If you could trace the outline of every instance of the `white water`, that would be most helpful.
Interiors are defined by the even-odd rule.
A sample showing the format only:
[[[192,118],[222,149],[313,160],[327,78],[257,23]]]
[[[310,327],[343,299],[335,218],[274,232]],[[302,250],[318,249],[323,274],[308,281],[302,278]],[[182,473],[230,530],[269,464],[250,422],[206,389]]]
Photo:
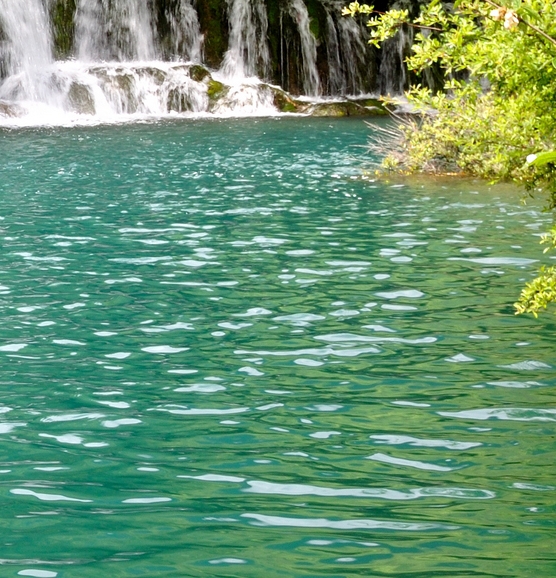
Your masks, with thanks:
[[[270,57],[267,38],[268,24],[266,10],[263,0],[230,0],[229,15],[230,30],[229,47],[225,55],[221,71],[226,78],[233,79],[258,76],[265,79],[268,75],[270,66]]]
[[[258,79],[271,78],[271,62],[268,35],[269,24],[264,0],[228,0],[229,44],[220,70],[207,74],[191,63],[203,63],[203,42],[195,0],[176,0],[164,15],[169,32],[162,46],[157,36],[157,22],[147,0],[78,0],[75,18],[74,59],[62,62],[53,60],[52,24],[46,9],[52,5],[52,0],[0,0],[0,124],[61,124],[79,122],[105,122],[133,118],[207,114],[230,115],[261,115],[276,114],[272,91]],[[359,71],[365,55],[365,35],[356,21],[338,16],[344,0],[319,0],[327,12],[326,49],[323,53],[328,60],[329,80],[324,90],[317,66],[317,41],[311,30],[311,20],[304,0],[285,0],[281,9],[295,24],[300,65],[299,83],[303,95],[316,98],[326,92],[337,95],[362,93],[363,79]],[[208,97],[214,86],[213,78],[225,83],[217,102]],[[168,61],[161,60],[164,53]]]
[[[329,93],[342,95],[359,93],[365,82],[361,75],[361,70],[365,69],[367,54],[367,36],[361,25],[354,18],[341,17],[341,7],[346,4],[341,0],[323,1],[327,17],[327,40],[326,44],[328,56],[329,80]]]
[[[172,59],[198,62],[202,62],[202,49],[203,37],[201,33],[197,11],[193,5],[191,0],[179,0],[174,13],[167,8],[166,17],[170,25],[172,44],[170,48]]]
[[[3,43],[0,59],[6,63],[7,74],[9,82],[4,82],[0,87],[0,99],[24,101],[43,101],[49,99],[49,80],[45,72],[52,62],[52,38],[49,24],[45,10],[41,0],[28,0],[24,3],[11,0],[0,0],[0,23],[7,40]]]
[[[395,36],[384,43],[382,60],[379,68],[380,88],[381,94],[394,95],[401,94],[407,87],[408,80],[406,68],[402,64],[409,53],[413,38],[413,34],[412,30],[405,30],[402,26]]]
[[[137,60],[141,61],[154,60],[157,55],[154,38],[153,25],[147,3],[143,0],[80,0],[76,11],[76,50],[79,61],[130,61]]]
[[[304,93],[310,96],[319,96],[321,93],[321,88],[319,75],[317,67],[317,42],[310,30],[310,20],[306,5],[304,4],[303,0],[289,0],[288,10],[293,19],[297,24],[301,43],[302,71],[303,69],[302,80]]]

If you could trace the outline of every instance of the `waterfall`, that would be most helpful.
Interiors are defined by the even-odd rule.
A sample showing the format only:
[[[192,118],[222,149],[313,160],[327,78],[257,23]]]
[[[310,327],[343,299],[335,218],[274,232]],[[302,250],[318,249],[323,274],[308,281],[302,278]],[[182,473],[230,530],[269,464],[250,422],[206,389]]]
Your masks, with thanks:
[[[341,8],[344,4],[343,0],[330,0],[322,2],[326,11],[327,53],[327,58],[329,74],[328,89],[329,94],[338,95],[355,95],[369,92],[368,87],[369,54],[368,45],[368,35],[365,27],[352,18],[341,17]]]
[[[190,0],[179,0],[174,10],[167,8],[165,13],[170,29],[171,44],[170,49],[171,57],[176,60],[184,60],[198,62],[202,61],[202,45],[203,37],[201,33],[197,11]]]
[[[297,26],[301,44],[302,76],[302,84],[305,94],[312,96],[318,96],[321,92],[320,79],[317,64],[317,41],[310,29],[310,20],[307,8],[303,0],[289,0],[288,9],[289,13],[293,19]]]
[[[367,95],[377,86],[384,93],[400,93],[408,82],[402,62],[407,52],[410,32],[402,30],[397,38],[386,43],[380,59],[367,43],[368,32],[363,22],[341,16],[344,0],[0,0],[0,125],[12,118],[29,118],[31,122],[86,122],[86,118],[110,121],[126,116],[163,116],[181,114],[270,114],[278,110],[304,112],[309,98]],[[276,85],[306,99],[296,103]],[[54,54],[62,50],[68,60],[54,61]]]
[[[384,42],[382,49],[382,56],[379,69],[380,89],[381,94],[393,95],[400,94],[407,88],[408,79],[407,70],[404,64],[405,59],[409,53],[413,38],[412,30],[407,30],[402,26],[394,37]]]
[[[340,41],[336,25],[330,10],[327,10],[327,59],[329,71],[329,92],[333,94],[345,94],[347,88],[343,71],[340,49]]]
[[[156,54],[152,18],[146,0],[80,0],[76,12],[76,42],[78,59],[85,61],[101,61],[106,60],[129,61],[135,60],[144,61],[156,59]]]
[[[9,0],[0,0],[0,27],[6,39],[0,45],[0,60],[4,62],[5,73],[11,81],[0,86],[0,99],[10,99],[40,101],[48,97],[48,84],[47,71],[52,63],[53,44],[50,26],[44,6],[41,0],[28,0],[24,2]]]
[[[270,64],[270,57],[267,38],[268,24],[266,9],[263,0],[229,0],[229,25],[230,29],[229,44],[221,69],[225,77],[230,78],[259,76],[265,79],[268,75]]]

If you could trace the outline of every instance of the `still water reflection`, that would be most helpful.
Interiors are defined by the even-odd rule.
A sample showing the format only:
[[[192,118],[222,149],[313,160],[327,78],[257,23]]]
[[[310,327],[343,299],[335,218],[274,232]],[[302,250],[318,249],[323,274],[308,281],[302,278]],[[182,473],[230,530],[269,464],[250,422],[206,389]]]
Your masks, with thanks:
[[[111,576],[394,577],[553,577],[556,573],[554,548],[556,481],[554,321],[512,315],[518,288],[540,265],[539,235],[550,223],[537,202],[522,206],[517,190],[471,182],[379,183],[361,179],[361,155],[370,130],[362,121],[283,119],[208,121],[4,132],[1,136],[0,227],[0,491],[2,498],[0,576],[85,577]]]

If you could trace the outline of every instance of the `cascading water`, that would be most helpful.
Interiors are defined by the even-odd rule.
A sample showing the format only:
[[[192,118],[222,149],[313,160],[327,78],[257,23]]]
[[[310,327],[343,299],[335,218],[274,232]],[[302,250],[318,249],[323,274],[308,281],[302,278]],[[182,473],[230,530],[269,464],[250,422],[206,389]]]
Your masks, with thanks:
[[[288,9],[292,18],[297,25],[301,43],[302,75],[302,86],[305,94],[312,96],[317,96],[321,94],[321,87],[319,74],[317,66],[317,42],[315,36],[311,33],[310,26],[310,20],[307,8],[302,0],[289,0]]]
[[[403,63],[409,52],[413,37],[412,30],[406,30],[403,27],[398,30],[396,36],[386,41],[383,47],[382,57],[379,69],[380,89],[381,94],[392,95],[401,94],[407,87],[407,72]]]
[[[120,61],[131,60],[145,61],[154,59],[156,55],[151,17],[145,2],[140,0],[81,0],[78,5],[76,13],[76,48],[78,59],[85,61],[114,60]]]
[[[211,0],[210,5],[222,8],[222,26],[227,26],[218,42],[227,42],[217,57],[213,52],[205,58],[219,69],[211,71],[203,64],[208,45],[214,48],[214,11],[207,16],[208,0],[77,0],[66,51],[67,60],[55,61],[53,31],[58,39],[58,17],[53,18],[56,3],[51,0],[0,0],[0,118],[14,117],[33,118],[40,123],[72,122],[79,119],[116,120],[124,115],[157,116],[188,113],[243,114],[269,114],[292,102],[289,96],[266,83],[281,84],[293,93],[309,97],[359,95],[370,93],[377,80],[367,75],[374,65],[370,63],[365,26],[340,14],[345,0],[313,0],[309,13],[307,0],[278,0],[272,9],[268,0]],[[404,81],[391,74],[395,67],[399,68],[401,44],[382,58],[383,92],[397,92]],[[276,30],[285,32],[277,41]]]
[[[363,71],[369,69],[371,59],[365,27],[352,18],[341,17],[341,9],[344,4],[343,0],[324,0],[323,5],[326,11],[327,59],[329,72],[328,93],[334,95],[355,95],[369,92],[369,75],[364,76]]]
[[[173,60],[183,60],[195,62],[202,62],[202,46],[203,36],[201,33],[197,11],[191,0],[179,0],[173,11],[169,6],[164,13],[169,24],[170,32],[171,45],[169,50],[170,56]]]
[[[9,81],[0,85],[0,99],[24,101],[41,101],[48,100],[50,90],[48,86],[49,82],[46,72],[52,63],[52,37],[46,11],[41,0],[28,0],[24,3],[11,0],[0,0],[0,26],[6,39],[1,45],[0,58],[4,64],[5,71]]]
[[[229,47],[225,55],[221,70],[226,78],[237,78],[259,76],[266,79],[270,66],[270,57],[267,38],[268,24],[266,9],[263,0],[229,0],[229,24],[230,28]]]
[[[378,78],[379,78],[379,89],[381,94],[390,95],[395,95],[403,93],[408,87],[408,76],[407,69],[404,63],[411,52],[411,46],[413,42],[414,34],[413,28],[406,26],[401,26],[395,36],[384,42],[380,62]],[[396,0],[392,7],[396,9],[407,9],[410,13],[415,8],[414,3],[410,0]]]

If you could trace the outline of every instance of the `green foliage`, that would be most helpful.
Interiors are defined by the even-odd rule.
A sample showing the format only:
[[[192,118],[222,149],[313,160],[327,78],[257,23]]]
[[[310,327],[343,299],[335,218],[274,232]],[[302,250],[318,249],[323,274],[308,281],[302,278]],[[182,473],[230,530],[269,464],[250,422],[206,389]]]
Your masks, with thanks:
[[[385,159],[385,167],[405,171],[458,172],[477,175],[489,179],[512,179],[531,191],[544,190],[548,195],[548,209],[556,209],[556,106],[556,3],[552,0],[504,0],[505,6],[491,0],[456,0],[452,5],[433,0],[411,21],[406,10],[392,10],[382,14],[370,6],[352,2],[344,11],[345,15],[368,14],[371,42],[377,45],[396,34],[401,26],[413,26],[416,32],[411,56],[406,60],[409,70],[421,72],[434,65],[444,71],[445,89],[437,94],[424,86],[414,86],[406,96],[423,113],[420,121],[401,124],[401,147]],[[516,307],[518,311],[536,313],[556,299],[556,272],[554,267],[541,269],[539,276],[525,288]],[[548,237],[553,247],[556,233],[554,229]]]
[[[542,266],[538,275],[532,282],[528,283],[522,291],[519,300],[515,304],[517,314],[526,313],[532,313],[535,317],[551,303],[556,302],[556,267],[546,267]]]
[[[532,313],[536,318],[540,311],[546,309],[549,303],[556,302],[556,267],[541,267],[538,276],[522,290],[519,300],[515,303],[516,313]],[[556,191],[556,151],[548,151],[543,153],[529,155],[527,161],[531,166],[545,168],[549,171],[549,175],[544,178],[551,181],[551,194],[550,205],[553,209],[556,205],[555,201]],[[543,252],[546,253],[556,248],[556,225],[550,232],[542,237],[541,244],[548,245]]]

